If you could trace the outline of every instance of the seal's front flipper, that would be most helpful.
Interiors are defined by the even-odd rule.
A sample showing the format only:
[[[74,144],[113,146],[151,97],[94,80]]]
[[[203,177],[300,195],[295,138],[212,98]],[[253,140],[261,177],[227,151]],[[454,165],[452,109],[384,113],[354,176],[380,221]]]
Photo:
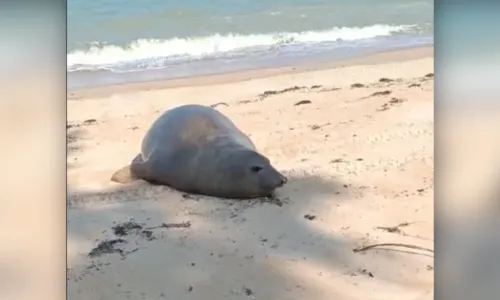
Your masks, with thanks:
[[[142,164],[142,159],[140,154],[134,158],[134,159],[131,164],[124,167],[123,167],[114,173],[111,178],[111,181],[119,183],[126,184],[131,183],[140,179],[137,175],[135,171],[135,168],[136,170],[138,164]]]

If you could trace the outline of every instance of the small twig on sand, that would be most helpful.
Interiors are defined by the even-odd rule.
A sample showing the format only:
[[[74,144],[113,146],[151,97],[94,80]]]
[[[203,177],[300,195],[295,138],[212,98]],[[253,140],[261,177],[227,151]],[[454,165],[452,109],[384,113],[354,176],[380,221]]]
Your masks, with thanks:
[[[152,230],[150,229],[165,228],[167,229],[172,228],[190,228],[191,226],[190,220],[185,222],[179,223],[172,223],[166,224],[168,223],[163,223],[159,226],[149,227],[145,229]]]
[[[395,226],[387,227],[379,226],[375,228],[377,229],[384,230],[390,233],[401,233],[401,227],[406,227],[410,225],[416,223],[414,222],[404,222]]]
[[[396,246],[409,248],[419,250],[426,251],[432,253],[434,253],[434,251],[430,249],[418,246],[406,244],[396,243],[382,243],[380,244],[376,244],[365,246],[361,248],[357,248],[353,249],[353,252],[356,253],[365,251],[369,250],[373,248],[387,246]]]
[[[332,124],[330,123],[326,123],[321,125],[314,124],[316,125],[312,125],[309,127],[313,130],[316,130],[328,125]]]

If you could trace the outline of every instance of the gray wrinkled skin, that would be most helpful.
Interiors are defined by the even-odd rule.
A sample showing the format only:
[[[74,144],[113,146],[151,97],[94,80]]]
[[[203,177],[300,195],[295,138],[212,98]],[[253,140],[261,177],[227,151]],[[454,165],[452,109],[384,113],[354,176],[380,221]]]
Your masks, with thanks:
[[[242,132],[226,117],[215,109],[199,105],[185,105],[167,111],[155,121],[143,139],[140,155],[135,158],[130,167],[130,173],[134,179],[142,179],[153,184],[166,185],[184,192],[228,198],[253,198],[271,195],[275,189],[285,184],[287,179],[272,166],[267,158],[258,153],[252,141]]]

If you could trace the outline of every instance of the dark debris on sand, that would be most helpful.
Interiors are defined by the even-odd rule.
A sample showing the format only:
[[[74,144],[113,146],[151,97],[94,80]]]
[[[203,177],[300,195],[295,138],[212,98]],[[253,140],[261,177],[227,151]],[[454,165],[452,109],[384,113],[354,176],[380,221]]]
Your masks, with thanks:
[[[355,83],[351,85],[351,88],[361,88],[365,87],[365,85],[360,83]]]
[[[395,233],[402,234],[401,228],[404,227],[406,227],[414,223],[414,222],[403,222],[395,226],[386,227],[382,226],[379,226],[375,228],[377,229],[386,231],[390,233]]]
[[[124,252],[124,250],[116,247],[120,244],[124,244],[128,242],[122,238],[133,234],[144,238],[150,241],[154,240],[153,229],[162,228],[170,229],[171,228],[190,228],[191,224],[190,221],[183,222],[179,223],[163,223],[158,226],[146,228],[144,226],[137,223],[133,220],[131,220],[112,227],[113,233],[120,238],[109,240],[102,241],[94,248],[88,253],[88,257],[97,257],[104,254],[119,253],[123,258],[126,254],[133,253],[139,249],[135,249],[129,252]]]
[[[329,88],[323,88],[318,91],[319,92],[328,92],[341,90],[341,88],[336,87],[333,87]]]
[[[83,124],[84,125],[91,125],[97,123],[97,120],[95,119],[88,119],[84,121]]]
[[[97,120],[95,119],[86,119],[81,123],[67,124],[66,127],[68,129],[75,128],[83,126],[94,125],[92,124],[97,124]]]
[[[185,221],[187,222],[175,223],[164,223],[160,226],[163,228],[168,228],[166,229],[173,228],[190,228],[191,226],[191,222],[189,221]]]
[[[374,277],[373,273],[365,269],[360,269],[359,272],[364,275],[368,275],[367,276],[372,278]]]
[[[304,215],[304,218],[310,221],[312,221],[316,219],[316,216],[314,215],[313,215],[308,214]]]
[[[302,100],[297,102],[293,105],[296,106],[307,104],[309,104],[313,103],[309,100]]]
[[[261,101],[271,96],[282,94],[290,92],[304,91],[309,92],[315,91],[316,92],[322,92],[335,91],[341,88],[325,88],[321,85],[313,85],[311,86],[295,86],[287,88],[280,90],[267,90],[260,94],[258,94],[256,98],[251,100],[243,100],[236,102],[239,104],[246,104]],[[309,104],[308,100],[304,100],[299,102],[295,105]]]
[[[330,125],[332,123],[326,123],[321,125],[315,124],[310,126],[310,129],[313,130],[317,130],[323,127]]]
[[[258,202],[263,203],[268,203],[273,204],[279,207],[282,207],[284,203],[288,202],[288,198],[280,199],[276,194],[275,196],[274,194],[267,197],[260,198]]]
[[[220,102],[210,105],[211,108],[215,108],[219,106],[230,106],[225,102]]]
[[[270,96],[282,94],[290,92],[293,92],[301,90],[305,90],[309,91],[310,90],[314,90],[318,89],[322,87],[321,85],[314,85],[309,87],[307,86],[295,86],[283,89],[284,90],[269,90],[262,93],[257,96],[258,100],[263,100],[268,97]]]
[[[434,77],[434,73],[429,73],[420,78],[420,82],[426,82],[433,79]]]
[[[291,92],[296,91],[307,88],[304,86],[293,86],[293,87],[282,89],[284,90],[271,90],[265,91],[257,96],[260,100],[262,100],[270,96],[275,95],[281,94],[289,92]]]
[[[375,92],[369,96],[384,96],[389,95],[393,92],[389,90],[383,90],[385,91],[381,91]]]
[[[390,109],[390,107],[394,106],[401,103],[406,102],[406,99],[398,98],[393,97],[392,99],[387,102],[383,104],[380,108],[377,109],[377,111],[385,111],[389,109]]]
[[[117,244],[123,244],[127,242],[123,239],[114,239],[112,240],[106,240],[99,243],[96,247],[91,250],[88,254],[89,257],[97,257],[102,255],[105,254],[117,253],[123,256],[124,251],[122,249],[116,248]]]
[[[151,240],[155,239],[155,238],[152,231],[148,229],[144,229],[142,225],[138,224],[135,221],[132,220],[125,222],[112,227],[113,233],[117,236],[124,237],[122,236],[127,236],[131,234],[139,235],[149,240]]]
[[[138,224],[133,221],[129,221],[112,227],[114,234],[118,236],[124,236],[128,235],[131,231],[134,231],[142,229],[142,226]]]
[[[245,295],[250,297],[253,296],[254,292],[250,289],[246,287],[244,287],[243,290],[243,292]]]
[[[112,227],[113,233],[119,238],[100,241],[97,246],[90,250],[90,252],[86,255],[91,258],[97,258],[103,255],[116,253],[120,255],[122,260],[126,259],[127,255],[134,253],[140,250],[140,246],[130,250],[126,250],[122,248],[125,244],[130,245],[134,244],[134,243],[130,243],[124,238],[134,235],[144,238],[148,241],[152,241],[156,239],[153,229],[158,228],[187,228],[191,227],[190,221],[178,223],[170,223],[168,224],[164,223],[158,226],[147,228],[137,223],[133,219]],[[83,278],[81,277],[93,273],[89,270],[100,271],[103,266],[111,265],[111,262],[104,263],[102,262],[92,260],[90,265],[87,265],[86,270],[77,276],[76,280]],[[135,241],[135,246],[138,245],[138,241]]]
[[[160,225],[152,227],[146,228],[150,230],[153,229],[164,228],[168,229],[175,228],[190,228],[191,226],[191,222],[189,221],[185,221],[187,222],[173,223],[163,223]]]

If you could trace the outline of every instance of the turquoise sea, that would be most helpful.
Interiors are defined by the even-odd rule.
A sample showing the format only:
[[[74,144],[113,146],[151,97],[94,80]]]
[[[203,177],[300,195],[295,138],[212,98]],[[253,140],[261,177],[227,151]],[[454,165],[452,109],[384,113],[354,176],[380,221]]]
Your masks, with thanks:
[[[276,0],[272,1],[250,0],[105,0],[98,1],[80,0],[68,0],[68,37],[67,54],[68,88],[76,88],[212,74],[250,69],[303,64],[310,62],[351,58],[377,52],[433,44],[433,0]]]

